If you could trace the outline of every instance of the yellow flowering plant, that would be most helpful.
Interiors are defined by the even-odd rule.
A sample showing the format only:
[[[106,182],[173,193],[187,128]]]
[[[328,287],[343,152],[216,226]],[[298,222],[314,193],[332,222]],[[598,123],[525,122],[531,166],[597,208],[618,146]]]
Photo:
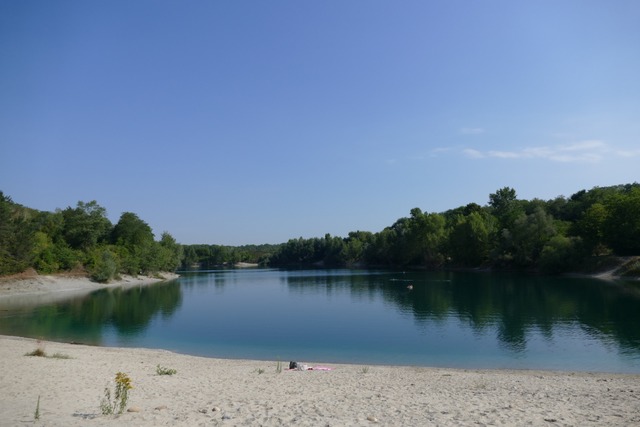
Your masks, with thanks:
[[[126,373],[118,372],[115,377],[115,388],[114,397],[112,401],[110,387],[105,387],[105,395],[100,406],[103,415],[110,415],[115,413],[122,414],[126,408],[127,403],[129,396],[129,392],[133,387],[131,380]]]

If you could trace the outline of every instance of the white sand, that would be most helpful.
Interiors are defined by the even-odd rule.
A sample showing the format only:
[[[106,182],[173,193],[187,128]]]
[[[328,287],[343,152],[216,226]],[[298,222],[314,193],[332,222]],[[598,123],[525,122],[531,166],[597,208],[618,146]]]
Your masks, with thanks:
[[[213,359],[182,355],[161,350],[107,348],[37,341],[30,339],[0,336],[0,425],[93,426],[105,425],[168,426],[241,426],[367,426],[371,425],[430,426],[530,425],[535,426],[621,426],[640,425],[640,375],[565,373],[533,371],[465,370],[384,366],[328,365],[332,371],[277,371],[277,362]],[[103,416],[100,410],[100,401],[108,384],[113,391],[115,373],[125,372],[132,380],[134,388],[130,393],[129,407],[138,411],[115,416]],[[24,356],[41,346],[49,357],[59,352],[71,359]],[[156,375],[157,364],[177,370],[175,376]],[[39,395],[40,421],[33,422]],[[56,293],[63,292],[64,285],[59,283]],[[12,294],[5,287],[0,294]],[[319,364],[301,361],[314,367]]]
[[[517,371],[462,370],[379,366],[366,367],[351,365],[330,365],[331,371],[276,371],[277,362],[213,359],[182,355],[160,350],[107,348],[47,342],[41,344],[48,356],[61,352],[72,359],[24,356],[39,346],[35,340],[0,336],[0,425],[23,425],[33,421],[38,397],[40,395],[40,420],[35,425],[64,426],[121,425],[152,426],[168,425],[331,426],[393,425],[398,426],[453,425],[620,426],[640,425],[640,375],[627,375]],[[105,387],[119,371],[128,374],[133,383],[129,407],[139,410],[118,416],[101,415],[99,404]],[[157,364],[178,370],[174,376],[156,375]]]

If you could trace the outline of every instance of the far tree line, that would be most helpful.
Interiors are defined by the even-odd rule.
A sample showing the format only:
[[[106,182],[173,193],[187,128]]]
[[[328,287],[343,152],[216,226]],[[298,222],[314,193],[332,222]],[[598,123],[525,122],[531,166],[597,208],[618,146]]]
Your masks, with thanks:
[[[180,245],[165,231],[157,242],[149,225],[132,212],[124,212],[114,226],[107,217],[105,209],[93,201],[53,212],[43,212],[21,206],[0,192],[0,275],[17,273],[31,267],[44,274],[83,268],[96,280],[107,281],[121,274],[151,274],[161,271],[174,271],[179,268],[212,268],[235,265],[242,262],[277,267],[319,266],[335,267],[444,268],[480,268],[534,270],[555,274],[583,269],[594,257],[640,255],[640,183],[581,190],[568,198],[561,196],[546,201],[539,199],[528,200],[518,199],[515,189],[504,187],[490,194],[486,205],[470,204],[438,213],[423,212],[419,207],[380,232],[352,231],[345,237],[330,236],[292,239],[284,244],[232,246],[202,244]]]

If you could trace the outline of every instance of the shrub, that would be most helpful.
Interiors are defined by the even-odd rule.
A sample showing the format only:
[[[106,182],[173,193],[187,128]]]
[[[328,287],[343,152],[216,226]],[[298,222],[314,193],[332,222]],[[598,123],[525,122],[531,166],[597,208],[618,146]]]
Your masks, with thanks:
[[[177,373],[177,370],[163,367],[158,364],[156,368],[156,371],[157,375],[173,375]]]
[[[105,283],[115,278],[118,272],[118,267],[116,259],[112,253],[108,249],[104,249],[95,254],[94,253],[93,265],[91,269],[91,278],[97,282]]]
[[[38,346],[36,349],[31,352],[25,354],[25,356],[27,356],[46,357],[46,354],[44,350],[44,346],[42,342],[40,341],[37,342]]]
[[[558,235],[553,237],[547,242],[543,248],[540,256],[539,263],[541,270],[547,273],[556,274],[566,272],[576,268],[582,258],[581,243],[580,238],[568,237]]]

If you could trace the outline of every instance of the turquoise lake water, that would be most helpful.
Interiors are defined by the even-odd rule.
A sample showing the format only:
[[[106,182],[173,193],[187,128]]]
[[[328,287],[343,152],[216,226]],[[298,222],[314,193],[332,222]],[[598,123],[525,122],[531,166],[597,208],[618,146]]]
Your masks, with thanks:
[[[50,304],[4,308],[0,313],[0,334],[111,346],[160,348],[188,354],[216,357],[329,363],[380,364],[478,368],[542,369],[640,373],[640,284],[630,282],[608,282],[590,279],[537,277],[509,274],[404,272],[397,271],[237,269],[201,272],[186,272],[177,280],[148,287],[102,290],[87,296]]]

